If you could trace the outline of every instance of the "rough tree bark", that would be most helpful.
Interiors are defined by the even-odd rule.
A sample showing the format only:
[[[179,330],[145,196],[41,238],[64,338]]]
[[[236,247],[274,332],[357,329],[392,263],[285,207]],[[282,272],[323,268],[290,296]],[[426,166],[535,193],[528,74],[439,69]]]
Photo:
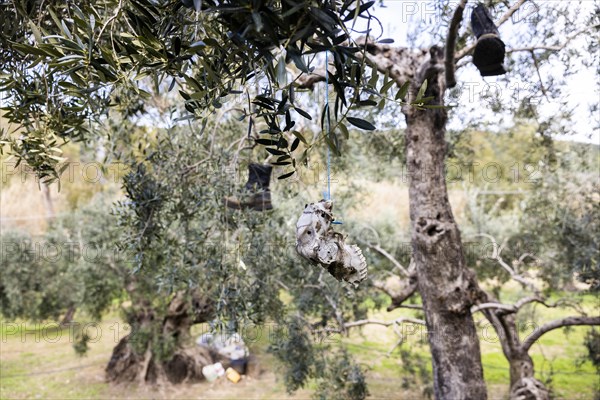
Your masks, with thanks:
[[[131,324],[138,327],[136,333],[128,335],[122,338],[114,349],[109,363],[106,368],[106,377],[109,382],[119,383],[136,381],[142,383],[159,383],[163,382],[178,383],[202,380],[203,376],[201,370],[203,366],[219,361],[216,354],[212,354],[207,350],[194,344],[188,345],[186,339],[190,337],[190,329],[193,324],[206,322],[213,316],[214,310],[210,301],[194,293],[190,301],[186,292],[178,292],[170,302],[167,312],[162,321],[156,321],[157,315],[148,302],[137,308],[135,315],[136,320]],[[169,359],[161,360],[153,352],[153,346],[162,340],[175,340],[176,346]],[[142,352],[134,350],[140,346],[134,346],[133,340],[139,340],[146,349]],[[138,333],[146,327],[153,334],[148,338]],[[158,331],[151,330],[158,325]]]
[[[510,373],[510,400],[549,400],[549,393],[544,384],[535,378],[533,361],[528,353],[527,349],[524,349],[519,340],[519,333],[516,325],[514,313],[499,309],[486,309],[482,310],[486,317],[494,327],[498,335],[502,350],[509,363]],[[496,300],[491,296],[484,293],[486,301],[496,302]]]
[[[466,266],[459,230],[454,219],[448,197],[444,171],[444,163],[447,151],[445,139],[445,128],[448,113],[443,109],[424,109],[408,106],[403,108],[407,123],[406,138],[406,157],[409,174],[409,194],[413,261],[416,267],[418,287],[422,299],[427,322],[429,344],[432,356],[434,381],[434,392],[437,399],[485,399],[487,395],[481,362],[479,343],[475,326],[470,310],[477,293],[473,274]],[[428,85],[425,96],[434,96],[433,105],[442,105],[445,88],[443,50],[435,46],[430,50],[428,59],[422,63],[411,85],[409,101],[415,100],[422,82],[427,79]]]

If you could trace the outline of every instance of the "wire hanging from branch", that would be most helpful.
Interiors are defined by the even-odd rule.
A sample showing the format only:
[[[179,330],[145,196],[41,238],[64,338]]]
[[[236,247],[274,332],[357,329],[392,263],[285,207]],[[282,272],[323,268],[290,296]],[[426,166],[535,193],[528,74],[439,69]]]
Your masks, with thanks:
[[[331,225],[336,223],[332,213],[333,203],[331,195],[331,150],[328,144],[327,153],[327,191],[324,199],[316,203],[306,204],[304,209],[296,225],[296,249],[299,254],[314,265],[318,265],[325,269],[339,281],[343,280],[351,284],[356,288],[367,276],[367,264],[360,248],[355,245],[349,245],[345,243],[345,237],[341,234],[334,231]],[[329,86],[328,59],[328,53],[326,50],[325,95],[325,134],[330,142]]]
[[[325,113],[326,111],[325,120],[325,134],[329,140],[331,140],[330,133],[330,123],[329,100],[329,80],[328,65],[329,67],[328,58],[328,52],[326,49],[325,54],[326,58],[325,73],[325,79],[326,83],[325,90]],[[330,170],[331,166],[331,150],[328,144],[327,149],[327,191],[326,200],[331,200],[331,174]]]

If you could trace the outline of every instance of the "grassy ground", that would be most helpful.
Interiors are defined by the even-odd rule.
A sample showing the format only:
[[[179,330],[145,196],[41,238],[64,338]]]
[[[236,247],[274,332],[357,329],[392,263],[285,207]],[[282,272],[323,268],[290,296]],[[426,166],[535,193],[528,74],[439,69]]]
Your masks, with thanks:
[[[600,390],[600,378],[592,364],[586,360],[586,350],[583,344],[585,334],[589,328],[583,327],[573,327],[568,329],[561,329],[550,332],[542,337],[530,352],[535,364],[537,378],[546,383],[552,390],[555,398],[569,400],[582,399],[593,399],[595,390]],[[388,358],[387,353],[393,346],[395,336],[391,330],[382,327],[370,326],[363,329],[361,335],[354,334],[350,339],[352,352],[360,355],[370,368],[370,377],[383,377],[390,380],[405,375],[398,353],[402,349],[398,349]],[[508,365],[494,331],[479,313],[476,317],[481,347],[485,378],[488,388],[489,399],[507,399],[509,376]],[[573,314],[569,310],[559,309],[547,309],[539,307],[530,307],[519,320],[519,326],[523,328],[522,337],[526,337],[534,327],[548,321]],[[423,357],[428,370],[430,358],[426,347],[420,346],[420,342],[426,339],[424,327],[414,329],[409,325],[402,331],[408,333],[407,340],[402,346],[413,349],[414,354]],[[584,296],[583,306],[592,314],[598,310],[598,299],[593,296]],[[404,310],[397,310],[391,313],[382,313],[374,318],[388,320],[411,313]],[[393,388],[391,382],[387,386],[388,391]],[[400,396],[393,398],[409,398]]]
[[[180,399],[277,399],[282,398],[303,399],[310,398],[311,387],[292,396],[287,395],[281,378],[275,374],[278,365],[266,351],[268,335],[251,345],[252,352],[258,356],[262,372],[256,379],[247,377],[236,385],[223,379],[213,383],[203,383],[154,388],[131,386],[110,386],[104,380],[104,370],[116,341],[127,332],[118,318],[113,317],[88,330],[93,339],[88,356],[78,357],[73,351],[69,329],[57,330],[54,324],[38,325],[15,323],[2,323],[0,347],[0,399],[103,399],[107,398],[128,399],[153,399],[157,398]],[[400,352],[413,351],[408,360],[416,363],[421,356],[423,368],[430,369],[427,348],[419,344],[426,338],[424,329],[405,326],[403,331],[408,340],[387,356],[397,340],[393,330],[379,326],[368,326],[359,331],[354,331],[348,338],[330,337],[332,343],[342,339],[366,369],[372,399],[422,399],[423,382],[418,376],[418,367],[412,375],[404,369]],[[592,399],[594,391],[599,389],[599,378],[589,361],[581,362],[585,356],[585,349],[582,345],[587,328],[577,327],[567,330],[556,330],[544,336],[533,348],[531,353],[535,362],[537,378],[548,383],[557,399]],[[490,399],[505,399],[508,391],[508,366],[491,328],[485,331],[486,321],[477,317],[485,376],[488,386]],[[526,311],[520,322],[525,328],[523,336],[530,332],[531,325],[568,315],[568,310],[533,308]],[[382,312],[373,314],[373,318],[388,320],[411,313],[405,310],[396,310],[392,313]],[[584,306],[591,311],[598,307],[598,299],[588,295],[584,300]],[[92,337],[98,331],[97,340]]]
[[[0,399],[153,399],[159,398],[174,399],[210,399],[241,398],[272,399],[285,397],[285,390],[283,385],[271,370],[272,358],[260,348],[253,349],[260,359],[261,375],[254,379],[246,377],[238,385],[222,379],[213,383],[205,383],[153,388],[135,385],[125,386],[108,385],[104,378],[104,370],[119,336],[126,334],[121,321],[116,318],[108,318],[97,326],[98,337],[97,341],[93,337],[88,354],[84,357],[77,356],[73,350],[69,330],[44,329],[31,324],[22,326],[27,330],[14,331],[15,324],[3,324],[2,331],[0,374]],[[311,397],[306,393],[299,393],[293,398],[300,399]],[[94,336],[95,328],[90,328],[88,332]],[[22,323],[17,324],[20,329]]]

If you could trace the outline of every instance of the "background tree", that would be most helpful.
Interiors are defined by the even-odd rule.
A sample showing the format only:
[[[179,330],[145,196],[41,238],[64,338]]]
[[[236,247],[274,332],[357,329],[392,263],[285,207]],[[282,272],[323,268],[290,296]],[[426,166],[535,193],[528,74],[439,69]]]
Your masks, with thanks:
[[[94,203],[74,214],[57,219],[44,235],[28,235],[23,232],[13,231],[3,232],[2,238],[3,250],[3,269],[0,287],[1,311],[4,316],[11,319],[23,318],[35,321],[50,319],[58,320],[62,316],[62,323],[68,325],[72,320],[75,310],[80,309],[97,319],[111,304],[114,298],[120,297],[122,288],[122,275],[126,272],[120,269],[119,253],[115,250],[114,245],[118,237],[118,232],[115,228],[116,219],[108,218],[109,209],[105,201],[99,196]]]

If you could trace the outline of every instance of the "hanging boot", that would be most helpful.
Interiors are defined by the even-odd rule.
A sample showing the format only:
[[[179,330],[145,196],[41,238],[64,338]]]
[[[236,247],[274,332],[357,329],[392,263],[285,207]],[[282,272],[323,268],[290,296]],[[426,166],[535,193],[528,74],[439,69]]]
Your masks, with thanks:
[[[252,163],[248,165],[249,171],[249,178],[243,189],[241,194],[237,197],[225,197],[224,200],[227,207],[234,209],[251,209],[259,211],[271,210],[272,208],[270,188],[269,189],[272,166]]]
[[[498,30],[493,21],[488,11],[484,5],[480,4],[474,8],[471,17],[471,24],[473,32],[478,40],[473,55],[473,62],[480,72],[482,76],[494,76],[507,73],[503,66],[505,54],[505,45],[500,38]]]

